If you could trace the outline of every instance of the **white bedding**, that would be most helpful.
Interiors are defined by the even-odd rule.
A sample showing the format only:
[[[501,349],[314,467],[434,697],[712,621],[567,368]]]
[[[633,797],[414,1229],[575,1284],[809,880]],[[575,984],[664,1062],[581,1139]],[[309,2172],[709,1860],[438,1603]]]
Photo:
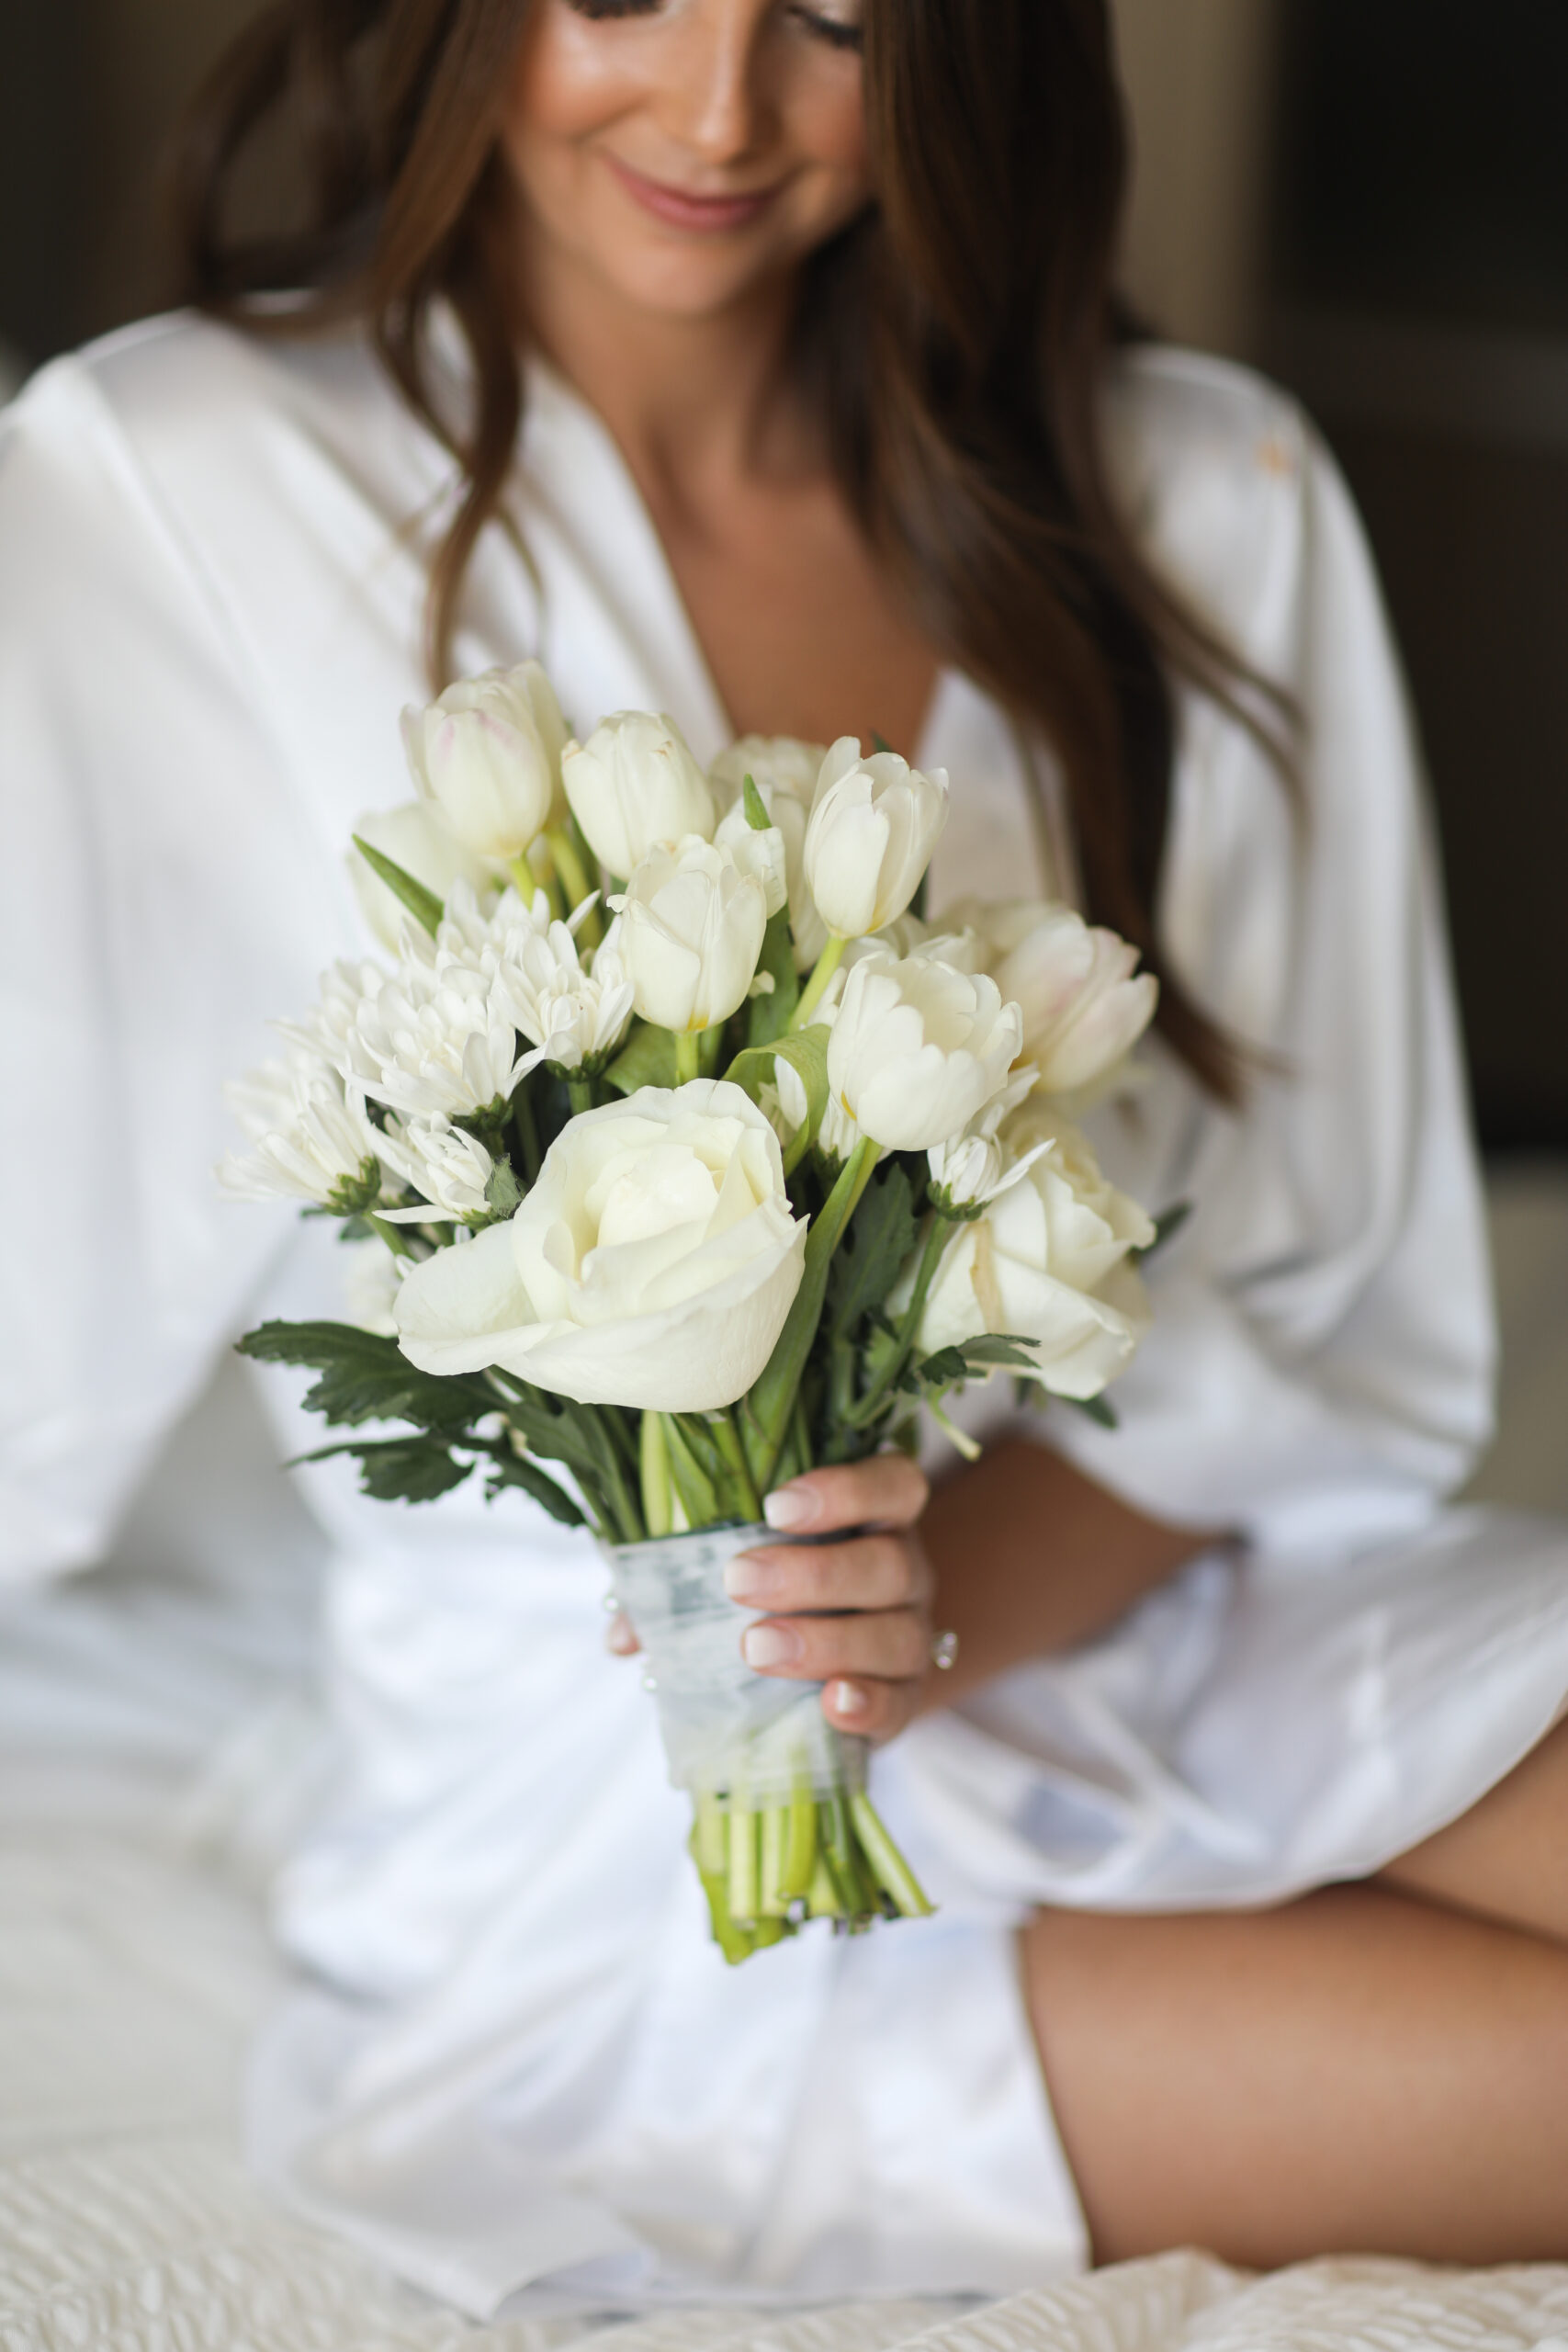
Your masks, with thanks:
[[[1328,2346],[1380,2352],[1568,2352],[1568,2267],[1446,2274],[1383,2261],[1340,2259],[1252,2280],[1197,2254],[1139,2263],[976,2311],[933,2303],[863,2303],[798,2313],[680,2311],[635,2321],[531,2314],[476,2328],[398,2287],[355,2253],[274,2208],[246,2177],[236,2148],[237,2087],[251,2032],[278,1988],[255,1888],[310,1789],[313,1761],[304,1631],[313,1562],[306,1527],[255,1443],[240,1380],[229,1373],[176,1445],[128,1532],[117,1567],[0,1614],[0,2352],[519,2352],[610,2340],[616,2352],[867,2352],[917,2344],[931,2352],[1315,2352]],[[230,1498],[234,1536],[221,1588],[183,1547],[181,1514],[169,1500],[215,1480]]]

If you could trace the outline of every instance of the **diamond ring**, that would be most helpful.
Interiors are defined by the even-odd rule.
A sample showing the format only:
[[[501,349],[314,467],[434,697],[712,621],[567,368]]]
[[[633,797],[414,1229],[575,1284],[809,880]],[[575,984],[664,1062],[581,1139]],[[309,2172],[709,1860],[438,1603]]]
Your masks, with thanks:
[[[934,1634],[931,1646],[931,1663],[937,1670],[944,1672],[953,1669],[959,1653],[959,1636],[952,1631],[944,1631]]]

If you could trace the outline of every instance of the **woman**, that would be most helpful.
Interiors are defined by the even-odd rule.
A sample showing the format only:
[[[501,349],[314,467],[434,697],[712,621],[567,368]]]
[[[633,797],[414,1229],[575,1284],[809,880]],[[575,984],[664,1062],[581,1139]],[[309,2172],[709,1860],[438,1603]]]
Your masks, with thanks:
[[[1121,1430],[990,1414],[990,1450],[935,1490],[900,1461],[816,1474],[776,1500],[777,1524],[841,1540],[751,1559],[755,1665],[823,1681],[832,1718],[883,1743],[878,1795],[942,1912],[848,1945],[808,1935],[727,1975],[709,1948],[638,1679],[597,1656],[592,1561],[523,1505],[389,1513],[323,1466],[310,1493],[336,1545],[328,1627],[344,1758],[333,1802],[281,1882],[280,1930],[314,1975],[257,2064],[257,2159],[294,2199],[474,2311],[540,2278],[589,2290],[1006,2289],[1075,2265],[1197,2240],[1247,2263],[1350,2245],[1472,2260],[1568,2253],[1568,1541],[1557,1529],[1438,1510],[1484,1435],[1491,1344],[1475,1179],[1405,714],[1359,533],[1331,466],[1287,402],[1233,371],[1117,341],[1109,293],[1123,156],[1100,0],[285,0],[220,69],[186,159],[194,314],[134,332],[43,375],[9,422],[0,472],[6,744],[28,854],[6,861],[15,1099],[49,1114],[51,1224],[71,1245],[23,1268],[6,1341],[25,1396],[6,1523],[23,1573],[90,1559],[154,1442],[243,1317],[328,1311],[336,1273],[316,1236],[214,1205],[218,1086],[330,953],[366,946],[337,855],[358,810],[400,797],[392,719],[437,674],[537,652],[581,724],[616,706],[668,707],[705,758],[735,734],[884,734],[961,785],[932,897],[1069,890],[1142,944],[1165,983],[1147,1090],[1096,1125],[1107,1168],[1143,1199],[1196,1206],[1156,1274],[1156,1329],[1120,1393]],[[304,138],[308,224],[264,249],[222,228],[236,147],[279,105]],[[84,1105],[125,1143],[115,1170],[69,1148]],[[958,1634],[958,1667],[932,1690],[935,1629]]]

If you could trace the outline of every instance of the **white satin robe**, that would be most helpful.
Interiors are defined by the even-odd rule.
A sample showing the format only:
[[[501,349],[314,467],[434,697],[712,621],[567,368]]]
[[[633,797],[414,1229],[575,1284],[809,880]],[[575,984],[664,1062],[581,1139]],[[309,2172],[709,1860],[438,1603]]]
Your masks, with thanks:
[[[1086,1650],[1021,1669],[900,1740],[875,1763],[876,1795],[942,1909],[850,1943],[813,1932],[728,1973],[711,1946],[646,1693],[601,1646],[603,1575],[592,1550],[516,1498],[395,1510],[361,1499],[346,1464],[303,1474],[333,1545],[323,1669],[339,1747],[333,1795],[276,1887],[277,1928],[310,1980],[258,2055],[252,2099],[255,2159],[285,2193],[472,2312],[536,2280],[591,2294],[1017,2289],[1083,2263],[1086,2233],[1034,2057],[1017,1980],[1013,1928],[1041,1901],[1137,1909],[1254,1904],[1377,1865],[1465,1808],[1542,1736],[1568,1693],[1568,1531],[1551,1523],[1441,1509],[1487,1433],[1494,1334],[1435,879],[1404,700],[1359,527],[1334,468],[1288,401],[1225,366],[1155,350],[1127,360],[1107,400],[1121,481],[1154,559],[1258,669],[1289,687],[1307,715],[1304,831],[1253,743],[1210,706],[1185,702],[1163,911],[1174,958],[1213,1013],[1280,1057],[1237,1116],[1213,1107],[1156,1044],[1146,1091],[1098,1125],[1111,1172],[1154,1209],[1190,1198],[1193,1218],[1153,1273],[1156,1326],[1120,1391],[1117,1433],[1054,1409],[1049,1435],[1099,1480],[1168,1520],[1243,1531],[1242,1555],[1210,1555]],[[3,1572],[51,1577],[97,1557],[153,1452],[232,1336],[265,1315],[341,1312],[342,1260],[322,1227],[220,1199],[209,1171],[231,1138],[219,1087],[266,1050],[265,1021],[303,1008],[327,959],[367,948],[342,857],[355,816],[407,797],[396,715],[421,696],[422,558],[450,490],[450,467],[354,339],[266,345],[182,319],[141,327],[44,372],[0,424],[0,956],[4,960]],[[491,528],[475,564],[457,659],[465,671],[537,653],[580,725],[628,705],[669,708],[706,759],[731,733],[650,523],[612,440],[570,390],[535,369],[513,503],[527,552]],[[958,787],[931,900],[1048,881],[1015,739],[976,688],[945,676],[919,752]],[[317,1440],[282,1374],[266,1384],[282,1451]]]

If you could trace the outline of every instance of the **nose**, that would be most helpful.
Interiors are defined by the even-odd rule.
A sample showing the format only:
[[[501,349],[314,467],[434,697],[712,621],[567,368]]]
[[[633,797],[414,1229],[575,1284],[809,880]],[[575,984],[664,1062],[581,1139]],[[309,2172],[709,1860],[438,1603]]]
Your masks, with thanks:
[[[683,40],[670,47],[672,70],[665,85],[665,120],[667,130],[694,155],[715,165],[734,164],[764,144],[769,99],[765,85],[766,32],[772,0],[694,0],[683,13]]]

